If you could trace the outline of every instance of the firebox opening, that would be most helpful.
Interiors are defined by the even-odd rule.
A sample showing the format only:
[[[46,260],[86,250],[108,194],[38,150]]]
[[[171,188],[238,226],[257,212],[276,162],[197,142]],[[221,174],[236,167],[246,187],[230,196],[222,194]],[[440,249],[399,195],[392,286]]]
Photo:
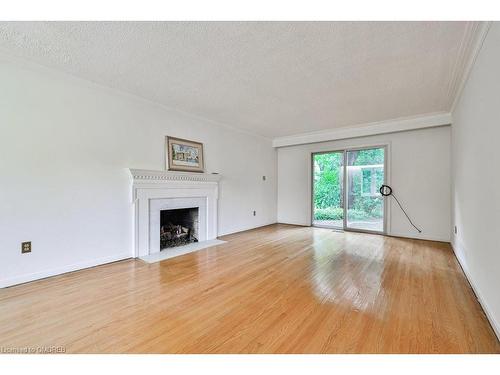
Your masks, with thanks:
[[[189,208],[166,210],[162,210],[160,213],[160,250],[167,249],[165,248],[180,246],[195,242],[198,242],[198,207],[194,208]]]

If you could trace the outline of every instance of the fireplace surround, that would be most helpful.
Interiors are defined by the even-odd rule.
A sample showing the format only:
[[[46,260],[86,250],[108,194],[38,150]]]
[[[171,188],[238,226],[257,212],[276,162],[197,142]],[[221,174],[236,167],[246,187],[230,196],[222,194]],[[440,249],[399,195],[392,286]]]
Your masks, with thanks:
[[[129,169],[133,180],[132,189],[134,212],[134,241],[135,257],[142,257],[160,252],[161,248],[160,234],[161,230],[161,212],[166,210],[189,209],[194,208],[198,210],[198,217],[197,240],[200,242],[217,239],[217,217],[218,185],[221,175],[183,172],[158,171]]]

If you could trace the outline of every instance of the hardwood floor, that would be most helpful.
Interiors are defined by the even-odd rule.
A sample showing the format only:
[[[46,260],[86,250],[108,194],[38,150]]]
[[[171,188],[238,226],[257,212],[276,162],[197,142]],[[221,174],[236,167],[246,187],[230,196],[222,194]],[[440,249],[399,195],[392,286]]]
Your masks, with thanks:
[[[224,237],[226,244],[153,264],[147,264],[138,260],[128,260],[0,290],[0,348],[62,346],[69,352],[97,353],[104,352],[189,353],[499,353],[500,346],[448,244],[356,233],[340,233],[327,229],[274,225]]]

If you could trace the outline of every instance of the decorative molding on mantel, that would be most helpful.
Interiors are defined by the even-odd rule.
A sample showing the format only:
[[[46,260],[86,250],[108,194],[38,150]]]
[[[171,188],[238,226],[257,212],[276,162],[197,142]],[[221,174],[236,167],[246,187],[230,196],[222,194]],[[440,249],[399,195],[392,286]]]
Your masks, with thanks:
[[[185,172],[163,171],[151,170],[133,169],[129,169],[130,172],[133,178],[134,182],[146,182],[179,181],[208,182],[217,182],[221,179],[221,175],[215,174],[199,173]]]
[[[273,147],[277,148],[282,147],[305,144],[368,136],[420,129],[442,126],[451,125],[452,119],[450,113],[437,113],[408,118],[402,118],[378,122],[368,123],[356,126],[305,133],[289,136],[279,137],[273,139]]]

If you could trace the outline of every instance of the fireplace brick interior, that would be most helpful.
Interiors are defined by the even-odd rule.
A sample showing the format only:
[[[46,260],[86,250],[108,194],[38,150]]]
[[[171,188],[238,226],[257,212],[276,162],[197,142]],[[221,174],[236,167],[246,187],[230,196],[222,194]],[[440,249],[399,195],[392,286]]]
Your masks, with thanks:
[[[160,211],[160,250],[161,250],[171,247],[182,246],[194,242],[198,242],[198,213],[199,209],[197,208],[188,208],[165,210]]]

